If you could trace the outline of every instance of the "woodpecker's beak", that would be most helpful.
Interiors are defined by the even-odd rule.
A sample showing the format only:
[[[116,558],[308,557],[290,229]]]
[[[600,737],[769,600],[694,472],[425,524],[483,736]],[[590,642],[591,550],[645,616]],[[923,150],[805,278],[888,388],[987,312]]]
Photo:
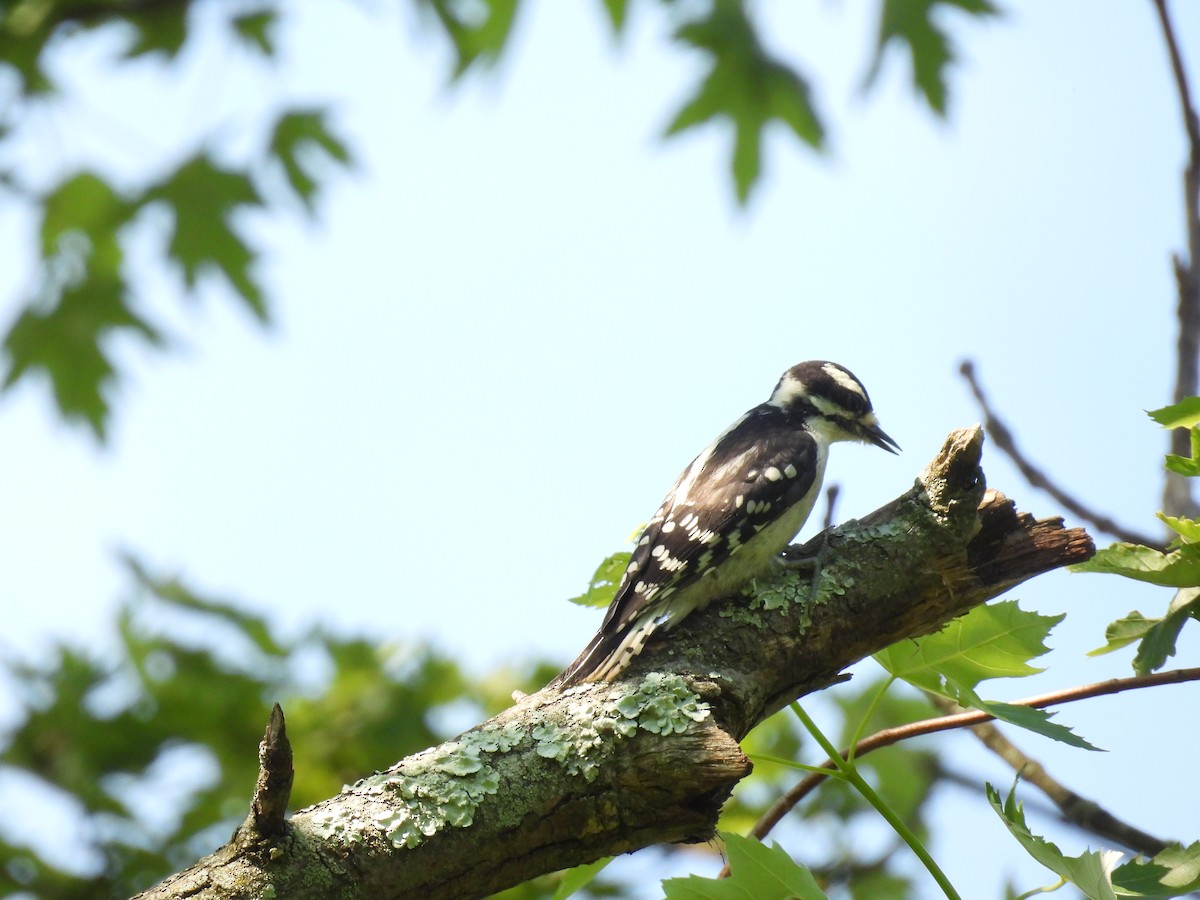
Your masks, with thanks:
[[[898,454],[900,446],[875,423],[859,423],[859,429],[863,440],[894,454]]]

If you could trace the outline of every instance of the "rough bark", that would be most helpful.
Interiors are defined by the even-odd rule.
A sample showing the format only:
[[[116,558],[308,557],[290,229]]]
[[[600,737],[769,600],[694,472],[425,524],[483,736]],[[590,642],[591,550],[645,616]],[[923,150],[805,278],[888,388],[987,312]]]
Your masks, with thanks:
[[[820,556],[820,569],[785,571],[754,586],[753,595],[715,603],[648,647],[618,682],[539,692],[450,742],[415,755],[290,818],[283,835],[269,837],[244,824],[229,845],[144,894],[143,898],[373,897],[457,898],[483,896],[547,872],[657,843],[707,840],[731,788],[752,769],[737,743],[753,726],[792,700],[837,681],[847,666],[898,640],[935,631],[951,619],[1039,573],[1088,558],[1095,551],[1086,532],[1016,512],[1004,495],[986,489],[979,463],[983,433],[976,427],[955,432],[910,490],[868,517],[836,527],[794,554]],[[301,734],[296,762],[304,765]]]

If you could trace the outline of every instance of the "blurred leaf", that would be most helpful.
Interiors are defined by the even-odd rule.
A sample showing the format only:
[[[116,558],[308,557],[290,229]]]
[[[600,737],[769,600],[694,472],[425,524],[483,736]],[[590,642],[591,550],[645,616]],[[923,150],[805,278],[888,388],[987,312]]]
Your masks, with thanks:
[[[885,870],[873,870],[869,869],[854,877],[849,886],[851,900],[909,900],[913,895],[913,885],[910,880]]]
[[[400,652],[380,648],[375,639],[341,638],[320,631],[291,642],[280,639],[263,619],[207,597],[130,559],[126,563],[140,594],[118,614],[119,657],[102,661],[64,646],[45,662],[4,661],[19,713],[0,750],[0,766],[24,772],[67,794],[83,810],[80,830],[91,854],[103,858],[103,872],[91,877],[61,872],[29,852],[13,862],[31,894],[84,900],[108,896],[130,896],[222,842],[244,814],[258,769],[255,751],[274,700],[287,710],[289,730],[303,742],[306,765],[297,769],[292,803],[300,807],[335,793],[345,784],[449,736],[430,723],[440,709],[466,703],[468,717],[475,717],[474,693],[455,663],[419,646]],[[152,822],[142,821],[144,806],[129,802],[131,790],[173,780],[172,751],[189,747],[213,762],[217,772],[180,797],[168,790]],[[259,647],[263,653],[229,655],[242,645]],[[298,671],[305,672],[303,693],[291,683]],[[0,862],[9,847],[0,835]]]
[[[914,830],[924,831],[926,824],[922,811],[940,771],[936,753],[913,742],[901,742],[856,760],[856,765],[863,773],[874,772],[876,777],[867,777],[883,798]],[[843,724],[836,741],[839,747],[848,747],[857,734],[861,736],[928,718],[930,714],[929,702],[924,695],[890,688],[880,696],[880,692],[890,680],[879,678],[860,685],[858,690],[832,692],[832,698],[843,713]],[[867,811],[870,806],[854,801],[854,812]]]
[[[65,418],[85,421],[98,439],[105,440],[110,405],[108,394],[115,380],[115,371],[103,340],[108,333],[120,330],[137,332],[154,343],[160,343],[160,337],[150,324],[128,308],[124,299],[127,286],[123,280],[95,277],[62,291],[54,307],[45,312],[31,306],[22,312],[4,339],[7,369],[2,389],[8,389],[31,371],[41,370],[50,378],[57,406]]]
[[[1188,397],[1176,404],[1147,412],[1147,415],[1160,425],[1166,428],[1191,428],[1200,424],[1200,397]]]
[[[131,7],[113,15],[115,20],[118,16],[134,28],[135,32],[134,42],[125,55],[130,59],[160,53],[169,60],[178,55],[188,37],[187,22],[190,4],[150,3]]]
[[[288,650],[278,643],[272,636],[266,619],[239,610],[229,602],[202,598],[191,591],[178,579],[152,575],[139,560],[127,554],[121,558],[138,584],[165,603],[184,609],[188,609],[207,614],[233,625],[267,656],[284,656]]]
[[[274,57],[276,50],[274,34],[278,24],[278,12],[271,10],[264,10],[234,17],[231,23],[235,33],[242,41],[260,51],[264,57]]]
[[[318,150],[337,162],[347,166],[351,164],[350,154],[346,146],[330,132],[325,120],[326,111],[315,110],[290,110],[279,118],[272,132],[268,150],[281,164],[290,185],[310,213],[314,211],[314,198],[319,186],[314,173],[317,168],[312,152]]]
[[[628,0],[602,0],[610,24],[614,34],[619,36],[624,33],[628,15]]]
[[[609,556],[600,564],[594,573],[585,592],[578,596],[570,598],[570,602],[580,605],[592,607],[607,607],[611,601],[632,556],[629,552],[621,551]]]
[[[708,53],[712,59],[712,67],[696,93],[679,111],[666,131],[669,136],[719,118],[728,119],[735,128],[732,168],[739,202],[745,203],[760,174],[762,133],[771,122],[776,120],[788,126],[802,141],[817,149],[823,147],[824,131],[813,105],[808,84],[795,70],[769,56],[763,48],[742,4],[733,0],[720,0],[711,7],[708,17],[683,24],[674,35],[676,40]]]
[[[1124,647],[1135,641],[1142,641],[1131,665],[1140,676],[1163,668],[1168,658],[1175,655],[1178,636],[1187,618],[1200,620],[1200,589],[1181,589],[1173,599],[1164,618],[1147,618],[1137,611],[1133,611],[1127,616],[1110,623],[1106,630],[1106,645],[1090,652],[1091,656],[1102,655]]]
[[[574,867],[566,872],[550,900],[565,900],[592,883],[598,874],[612,861],[612,857],[606,857],[587,864]]]
[[[1056,845],[1031,832],[1026,823],[1022,807],[1015,799],[1015,784],[1005,801],[1001,803],[999,793],[988,783],[986,789],[988,800],[1011,833],[1033,858],[1062,878],[1077,886],[1090,900],[1116,900],[1109,873],[1115,861],[1121,854],[1114,851],[1088,852],[1078,857],[1066,857]]]
[[[1017,601],[1008,600],[976,607],[966,614],[950,622],[939,632],[923,637],[901,641],[873,656],[889,672],[920,688],[944,695],[947,678],[972,689],[985,679],[1001,677],[1021,677],[1043,671],[1028,664],[1028,660],[1049,652],[1044,642],[1050,631],[1064,616],[1045,616],[1020,609]]]
[[[49,378],[58,407],[66,418],[84,420],[100,440],[105,437],[109,409],[108,395],[115,382],[115,372],[107,339],[118,334],[134,335],[156,346],[163,340],[156,328],[129,306],[129,288],[122,270],[123,254],[119,241],[122,230],[139,211],[139,203],[121,199],[106,181],[91,173],[80,173],[65,180],[44,198],[40,231],[44,265],[43,284],[38,295],[21,313],[3,339],[6,374],[1,388],[7,390],[28,374],[40,371]]]
[[[955,8],[980,19],[998,14],[998,10],[989,0],[883,0],[875,52],[865,79],[866,86],[871,86],[877,78],[887,49],[893,42],[906,48],[911,58],[913,83],[932,109],[940,115],[945,115],[947,94],[946,70],[955,57],[949,35],[939,25],[937,20],[942,9]]]
[[[117,241],[117,231],[127,224],[139,211],[140,203],[124,201],[103,178],[90,172],[81,172],[63,181],[52,191],[42,198],[41,246],[43,255],[48,256],[57,250],[64,235],[77,231],[87,235],[94,251],[99,251],[106,269],[112,269],[119,260],[119,251],[114,251]]]
[[[781,847],[774,843],[769,847],[755,839],[721,831],[720,836],[724,841],[731,874],[727,879],[710,879],[693,876],[663,880],[662,885],[667,900],[780,900],[826,900],[826,895],[821,891],[811,873],[793,860]]]
[[[1115,574],[1136,580],[1169,587],[1185,587],[1200,586],[1200,545],[1188,544],[1166,553],[1140,545],[1118,542],[1100,550],[1088,561],[1068,567],[1071,572],[1082,572]]]
[[[189,289],[194,289],[201,275],[211,270],[222,273],[259,319],[266,322],[268,315],[262,288],[251,272],[258,253],[250,247],[235,227],[233,219],[242,210],[262,207],[262,200],[251,179],[243,172],[220,167],[204,152],[188,161],[146,193],[147,202],[162,202],[173,212],[173,221],[168,242],[168,253],[182,269],[185,283]]]
[[[46,96],[57,92],[57,87],[43,67],[43,54],[56,29],[56,23],[51,15],[52,7],[46,3],[37,5],[31,4],[11,9],[6,6],[0,20],[0,71],[10,72],[15,78],[17,92],[26,97]]]
[[[459,78],[476,63],[491,65],[497,61],[504,49],[512,30],[520,0],[479,0],[473,3],[464,3],[457,0],[420,0],[431,10],[453,43],[457,57],[453,77]]]

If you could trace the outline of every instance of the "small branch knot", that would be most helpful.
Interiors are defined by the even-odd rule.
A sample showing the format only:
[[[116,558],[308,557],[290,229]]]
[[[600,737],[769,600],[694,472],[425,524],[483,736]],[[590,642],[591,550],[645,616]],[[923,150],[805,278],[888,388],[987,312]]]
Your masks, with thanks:
[[[285,816],[294,778],[292,747],[286,735],[284,714],[277,702],[272,709],[264,737],[259,746],[260,770],[251,807],[251,815],[254,831],[263,836],[274,836],[282,833],[286,827]]]

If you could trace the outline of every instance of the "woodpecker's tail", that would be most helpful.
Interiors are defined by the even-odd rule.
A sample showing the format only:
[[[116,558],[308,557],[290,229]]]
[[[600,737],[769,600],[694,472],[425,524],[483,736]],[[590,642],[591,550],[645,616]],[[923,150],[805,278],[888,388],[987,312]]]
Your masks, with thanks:
[[[550,687],[565,687],[584,682],[611,681],[627,667],[632,659],[640,653],[646,641],[660,624],[656,621],[635,621],[618,630],[610,633],[602,629],[596,634],[582,652],[566,669],[550,682]]]

